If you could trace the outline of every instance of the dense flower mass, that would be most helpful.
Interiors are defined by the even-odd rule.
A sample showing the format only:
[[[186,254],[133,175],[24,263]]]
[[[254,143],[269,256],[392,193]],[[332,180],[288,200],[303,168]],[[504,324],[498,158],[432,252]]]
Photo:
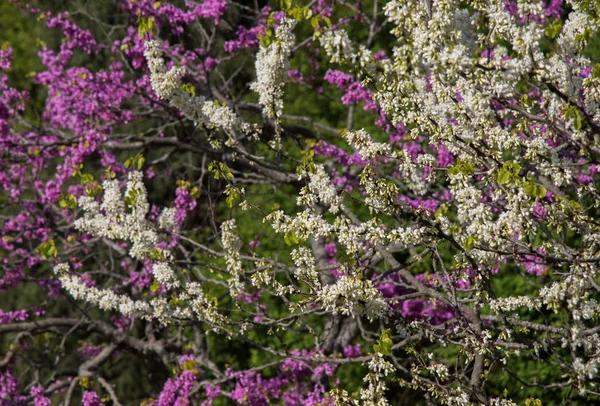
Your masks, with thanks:
[[[253,405],[485,405],[598,404],[600,352],[600,196],[595,186],[600,162],[600,7],[595,2],[571,0],[462,2],[457,0],[273,1],[268,2],[116,0],[83,6],[78,2],[10,1],[0,5],[0,25],[10,27],[0,46],[0,405],[102,404],[155,406],[236,404]]]

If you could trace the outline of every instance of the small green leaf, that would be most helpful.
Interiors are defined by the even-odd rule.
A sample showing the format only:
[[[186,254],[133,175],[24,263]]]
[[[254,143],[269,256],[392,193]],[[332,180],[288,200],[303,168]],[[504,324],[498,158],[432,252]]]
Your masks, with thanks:
[[[81,184],[87,184],[92,183],[94,182],[94,178],[93,175],[89,174],[81,174],[80,177]]]
[[[476,235],[472,235],[468,237],[465,242],[464,248],[469,251],[473,249],[476,241],[477,240],[477,236]]]
[[[65,196],[61,194],[59,197],[59,201],[58,201],[60,209],[73,209],[78,206],[77,205],[77,200],[74,195],[70,194]]]
[[[497,178],[497,182],[501,185],[506,185],[510,183],[511,177],[511,173],[507,170],[503,168],[499,172]]]
[[[187,360],[183,365],[182,369],[186,371],[190,371],[196,369],[197,365],[197,363],[193,360]]]
[[[160,289],[161,285],[161,284],[156,281],[155,281],[151,284],[150,289],[151,292],[156,292]]]
[[[583,126],[583,121],[581,113],[577,107],[573,106],[567,106],[563,108],[563,113],[566,119],[572,121],[575,128],[575,129],[580,130]]]
[[[540,198],[540,199],[545,197],[547,192],[544,186],[538,185],[532,182],[528,182],[523,183],[523,188],[526,194],[533,197]]]
[[[47,259],[51,257],[55,257],[56,258],[58,254],[58,251],[56,247],[55,242],[52,238],[44,243],[40,246],[40,252],[43,259]]]
[[[106,178],[109,179],[114,179],[116,177],[116,173],[113,171],[112,170],[110,165],[106,170],[105,173]]]
[[[226,204],[227,204],[229,208],[233,208],[241,199],[241,195],[233,188],[232,188],[225,190],[228,195],[226,199]]]
[[[521,168],[519,164],[513,162],[509,162],[504,164],[502,168],[500,169],[496,178],[497,182],[501,185],[507,185],[515,183],[519,180],[519,172]]]
[[[195,96],[195,88],[192,84],[188,83],[184,84],[181,84],[180,89],[186,92],[192,96]]]
[[[175,309],[179,303],[180,302],[178,298],[174,296],[173,295],[169,301],[169,305],[170,305],[172,309]]]
[[[319,24],[319,18],[318,16],[314,16],[310,19],[311,25],[314,29],[317,29]]]
[[[260,45],[264,48],[268,47],[273,41],[273,34],[272,30],[268,29],[263,36],[260,36],[259,39]]]
[[[226,165],[221,162],[213,161],[208,165],[208,170],[213,173],[215,179],[219,180],[221,177],[228,180],[233,180],[234,176],[231,171]]]
[[[143,17],[139,16],[137,20],[138,26],[138,34],[140,38],[142,38],[148,33],[153,33],[156,27],[154,19],[154,17]]]
[[[592,70],[591,74],[593,78],[597,79],[600,78],[600,64],[595,64],[593,69]]]
[[[200,197],[201,193],[200,189],[198,187],[194,186],[190,191],[190,196],[194,199],[196,199]]]
[[[137,156],[127,158],[124,163],[125,168],[129,168],[131,167],[136,168],[139,170],[141,170],[145,162],[145,159],[143,155],[139,154],[135,155]]]
[[[284,238],[284,242],[288,245],[296,245],[300,243],[300,239],[296,236],[296,234],[292,232],[287,232],[289,233],[285,233]]]
[[[124,199],[124,200],[127,205],[127,206],[132,207],[135,205],[137,198],[137,190],[133,189],[131,189],[127,194]]]
[[[445,216],[449,211],[449,209],[447,205],[446,204],[442,204],[434,213],[434,217],[435,219],[439,219],[441,216]]]
[[[92,186],[87,186],[85,189],[87,195],[91,197],[97,196],[101,194],[103,189],[102,188],[100,185],[90,185]]]
[[[560,33],[562,29],[563,25],[561,19],[556,19],[546,27],[545,34],[548,38],[553,39],[557,37]]]
[[[391,329],[385,329],[381,334],[378,343],[373,346],[374,351],[383,355],[387,356],[391,355],[391,351],[393,344],[391,337]]]

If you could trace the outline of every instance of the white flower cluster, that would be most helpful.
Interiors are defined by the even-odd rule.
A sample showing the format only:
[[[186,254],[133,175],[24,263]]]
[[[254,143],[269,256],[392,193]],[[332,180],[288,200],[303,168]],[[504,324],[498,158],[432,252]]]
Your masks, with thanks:
[[[291,257],[295,264],[294,273],[298,280],[306,282],[313,289],[318,290],[321,286],[318,273],[315,267],[315,261],[309,249],[305,247],[300,247],[291,251]]]
[[[389,144],[379,143],[373,141],[372,139],[364,129],[361,129],[357,131],[347,131],[344,133],[344,137],[348,143],[354,147],[357,151],[365,160],[369,161],[377,157],[383,157],[391,155],[391,148]]]
[[[490,404],[493,406],[518,406],[517,403],[516,403],[509,399],[503,398],[493,398],[491,399],[490,400]]]
[[[221,129],[229,136],[228,143],[234,142],[236,136],[253,132],[254,127],[240,119],[231,108],[221,104],[217,101],[207,100],[202,96],[195,96],[182,89],[181,77],[185,74],[185,68],[174,66],[167,72],[158,41],[152,40],[145,43],[145,54],[151,74],[151,86],[155,93],[162,99],[168,100],[172,105],[178,109],[189,119],[199,126],[205,126],[212,129]],[[218,146],[218,141],[213,146]]]
[[[129,296],[116,294],[112,291],[107,289],[99,289],[95,287],[89,287],[85,285],[79,276],[69,274],[70,269],[68,264],[62,263],[54,266],[54,273],[58,276],[63,288],[73,296],[77,300],[83,300],[96,306],[103,310],[107,310],[120,311],[123,315],[130,316],[139,313],[147,318],[152,316],[151,306],[145,301],[132,300]]]
[[[172,295],[170,300],[163,296],[156,296],[148,301],[135,299],[125,294],[117,294],[113,290],[87,286],[78,275],[71,273],[68,265],[63,263],[55,266],[54,271],[59,278],[64,289],[77,300],[83,300],[104,310],[118,311],[127,316],[139,316],[149,319],[155,319],[165,325],[177,320],[203,320],[216,328],[226,323],[227,319],[219,313],[215,300],[205,294],[200,283],[190,282],[183,287],[172,266],[172,253],[154,247],[160,238],[145,218],[149,209],[146,190],[142,181],[142,173],[133,170],[129,175],[124,198],[121,194],[118,180],[105,180],[103,184],[104,194],[102,204],[98,204],[94,198],[85,195],[79,199],[79,205],[84,211],[83,217],[76,221],[75,226],[78,230],[100,237],[131,242],[130,256],[138,260],[160,258],[152,265],[152,272],[156,281],[166,285]],[[175,227],[175,209],[166,208],[159,219],[159,226],[170,229]],[[228,248],[235,251],[239,248],[234,237],[226,238],[225,243]],[[225,229],[230,230],[226,224]]]
[[[143,174],[138,171],[133,171],[128,174],[128,180],[124,199],[121,193],[118,180],[107,180],[103,181],[104,199],[100,206],[92,196],[81,196],[78,203],[84,212],[84,216],[75,222],[75,229],[98,237],[102,237],[114,240],[123,240],[131,243],[131,247],[129,252],[132,257],[139,260],[152,257],[157,257],[162,259],[153,265],[153,274],[159,283],[165,283],[169,288],[178,287],[180,283],[170,264],[171,256],[169,252],[155,247],[159,240],[158,234],[150,225],[146,219],[149,208],[146,190],[142,180]]]
[[[332,182],[323,165],[315,165],[315,170],[308,174],[309,182],[307,186],[302,189],[297,200],[299,205],[306,205],[313,206],[317,203],[317,197],[324,205],[329,207],[329,211],[334,214],[338,213],[342,205],[342,198],[339,194],[335,186]]]
[[[177,225],[176,221],[176,217],[177,209],[175,208],[165,208],[161,214],[158,219],[158,224],[161,229],[170,230],[175,229]]]
[[[334,283],[323,287],[322,291],[318,293],[319,300],[327,310],[335,314],[341,314],[354,317],[359,316],[366,316],[370,321],[387,317],[387,305],[382,296],[380,291],[373,286],[371,281],[363,279],[357,276],[342,276]]]
[[[390,405],[385,395],[385,391],[388,389],[384,379],[395,371],[394,365],[384,359],[381,353],[375,353],[368,365],[370,371],[363,380],[368,383],[368,387],[360,389],[360,396],[363,401],[363,405],[376,406],[383,406]]]
[[[353,49],[353,45],[347,33],[344,29],[325,31],[319,38],[321,44],[330,58],[332,63],[340,63],[346,61],[351,61],[356,57]]]
[[[579,380],[584,381],[587,379],[592,380],[597,376],[598,372],[598,359],[592,359],[585,363],[579,358],[575,358],[572,365],[575,372]]]
[[[244,292],[244,284],[241,279],[243,268],[240,253],[241,243],[239,238],[236,233],[237,229],[235,222],[235,218],[222,223],[221,228],[221,242],[224,249],[224,253],[227,265],[227,270],[229,273],[228,285],[229,284],[231,296],[236,299],[240,294]]]
[[[327,222],[324,218],[311,208],[310,207],[292,217],[284,214],[281,210],[274,211],[267,216],[264,221],[269,221],[276,232],[284,234],[289,233],[294,234],[299,240],[307,240],[311,235],[317,237],[325,237],[335,232],[335,227]]]
[[[530,310],[535,309],[539,309],[541,306],[541,301],[527,296],[520,296],[518,297],[511,297],[501,298],[490,300],[490,307],[493,311],[498,312],[505,312],[510,313],[522,307],[526,307]]]
[[[181,81],[181,77],[185,74],[185,70],[183,67],[175,66],[168,71],[166,69],[158,41],[153,40],[146,42],[144,55],[146,58],[151,74],[150,78],[151,82],[151,86],[154,91],[161,99],[170,100],[174,95],[180,91]]]
[[[283,90],[287,75],[287,71],[289,64],[290,55],[295,42],[295,37],[292,32],[295,25],[295,21],[285,17],[278,25],[275,32],[275,40],[267,47],[261,47],[256,57],[256,81],[251,84],[250,88],[259,94],[259,103],[263,106],[265,115],[271,119],[277,120],[281,115],[283,111]]]

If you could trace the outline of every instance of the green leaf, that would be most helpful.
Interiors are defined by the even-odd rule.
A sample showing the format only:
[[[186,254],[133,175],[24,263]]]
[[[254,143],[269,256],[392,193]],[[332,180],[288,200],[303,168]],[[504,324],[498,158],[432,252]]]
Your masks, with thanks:
[[[273,41],[273,35],[272,30],[268,29],[263,36],[259,37],[259,41],[261,46],[264,48],[268,47]]]
[[[140,38],[143,38],[146,34],[147,33],[153,33],[156,27],[154,20],[154,17],[143,17],[139,16],[137,20],[138,26],[138,34]]]
[[[47,259],[51,257],[55,257],[56,258],[58,254],[58,251],[56,247],[55,242],[52,238],[44,243],[40,246],[40,251],[42,258],[47,260]]]
[[[81,184],[87,184],[92,183],[94,182],[94,178],[93,175],[89,174],[81,174],[80,177]]]
[[[175,309],[179,303],[180,302],[178,298],[174,296],[173,295],[169,301],[169,305],[170,305],[172,309]]]
[[[449,211],[449,209],[447,205],[446,204],[442,204],[434,213],[434,218],[438,219],[442,216],[445,216]]]
[[[319,20],[318,16],[314,16],[310,19],[311,25],[314,29],[317,29],[319,24]]]
[[[574,126],[577,130],[580,130],[583,126],[583,122],[581,113],[577,107],[573,106],[567,106],[563,108],[563,113],[566,119],[572,121]]]
[[[593,33],[593,31],[589,28],[585,28],[583,32],[584,33],[579,33],[575,35],[575,40],[577,43],[588,42],[592,39]]]
[[[135,205],[137,198],[137,192],[135,189],[131,189],[127,194],[124,199],[124,200],[127,205],[127,206],[132,207]]]
[[[200,189],[198,187],[194,186],[190,191],[190,196],[194,199],[196,199],[200,197],[201,193]]]
[[[241,195],[234,189],[236,188],[232,188],[225,190],[228,195],[226,199],[226,204],[227,204],[229,208],[233,208],[241,199]]]
[[[473,249],[476,241],[477,240],[477,236],[476,235],[472,235],[468,237],[465,242],[464,248],[469,251]]]
[[[220,179],[221,177],[228,180],[232,180],[234,177],[231,171],[224,163],[216,161],[212,161],[208,166],[208,170],[213,173],[215,179]]]
[[[475,173],[475,169],[471,163],[458,160],[457,160],[456,164],[449,168],[448,173],[451,175],[456,175],[462,172],[468,175],[474,175]]]
[[[106,170],[105,172],[105,176],[109,179],[114,179],[116,177],[116,173],[113,171],[112,170],[110,165]]]
[[[135,155],[137,156],[127,158],[124,163],[125,168],[135,167],[139,170],[141,170],[145,162],[145,159],[143,155],[139,154]]]
[[[373,345],[374,351],[383,355],[387,356],[391,355],[391,351],[393,343],[391,337],[391,329],[386,329],[381,333],[380,338],[377,344]]]
[[[591,74],[593,78],[597,79],[600,78],[600,64],[595,64],[593,69],[592,70]]]
[[[521,167],[518,163],[509,162],[504,164],[502,168],[500,169],[496,178],[497,182],[501,185],[507,185],[515,183],[519,180],[519,172]]]
[[[197,365],[197,363],[193,360],[187,360],[183,365],[182,369],[186,371],[190,371],[196,369]]]
[[[155,281],[151,284],[150,289],[151,292],[156,292],[160,289],[161,285],[156,281]]]
[[[85,189],[87,195],[91,197],[97,196],[101,194],[103,189],[102,188],[100,185],[97,185],[93,186],[87,186]]]
[[[184,84],[181,84],[180,89],[186,92],[192,96],[195,96],[195,88],[192,84],[188,83]]]
[[[77,200],[73,194],[66,195],[66,196],[61,194],[59,197],[59,201],[58,201],[60,209],[73,209],[78,206],[77,205]]]
[[[292,16],[295,20],[301,22],[304,17],[303,8],[295,6],[297,7],[295,7],[289,11],[290,16]]]
[[[560,33],[562,29],[563,25],[561,19],[555,19],[553,22],[546,27],[545,34],[548,38],[553,39],[557,37]]]
[[[510,183],[511,177],[511,173],[507,170],[503,168],[499,172],[497,176],[497,182],[501,185],[506,185]]]
[[[287,232],[289,233],[285,233],[284,238],[284,242],[288,245],[296,245],[300,243],[300,239],[296,236],[296,234],[292,232]]]
[[[540,198],[540,199],[545,197],[547,192],[544,186],[538,185],[532,182],[526,182],[523,184],[523,188],[526,194],[533,197]]]

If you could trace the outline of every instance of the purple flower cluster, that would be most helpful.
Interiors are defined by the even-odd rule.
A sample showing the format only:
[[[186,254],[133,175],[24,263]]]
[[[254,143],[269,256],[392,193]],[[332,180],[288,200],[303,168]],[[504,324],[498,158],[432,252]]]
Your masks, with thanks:
[[[564,0],[551,0],[544,4],[544,13],[541,15],[534,14],[524,15],[519,14],[518,4],[514,1],[504,1],[505,9],[511,16],[515,17],[518,23],[523,25],[529,21],[533,21],[541,25],[546,24],[546,17],[560,18],[563,11],[563,6]]]
[[[4,311],[0,308],[0,324],[4,324],[11,323],[17,321],[24,321],[28,319],[29,315],[28,311],[24,309],[15,311]]]
[[[85,391],[82,398],[82,406],[101,406],[105,405],[101,402],[100,396],[94,391]]]
[[[261,31],[261,27],[257,27],[247,28],[243,26],[239,26],[236,33],[236,39],[227,41],[224,44],[224,51],[231,53],[236,52],[243,49],[250,48],[257,46],[259,42],[257,36]]]
[[[341,100],[344,105],[354,105],[364,101],[365,104],[363,108],[366,111],[377,111],[377,105],[373,99],[373,95],[372,91],[365,89],[362,85],[360,81],[356,81],[351,75],[337,70],[330,70],[325,73],[324,80],[333,85],[345,91],[345,93],[342,97]]]
[[[51,400],[47,397],[44,394],[43,389],[41,385],[36,385],[31,388],[30,393],[33,398],[33,402],[34,406],[50,406],[51,404]]]
[[[349,345],[344,348],[343,350],[343,354],[344,358],[355,358],[360,357],[362,353],[361,349],[361,345],[358,343],[354,345]]]
[[[26,398],[25,396],[19,394],[19,385],[17,379],[11,374],[10,370],[6,369],[0,376],[0,406],[9,406],[21,404],[25,402]]]
[[[192,371],[185,370],[180,375],[175,378],[169,379],[165,384],[159,396],[158,400],[150,404],[153,406],[186,406],[190,404],[189,397],[194,385],[196,377]]]
[[[176,188],[176,197],[174,201],[174,204],[176,208],[176,220],[179,225],[181,225],[185,219],[188,211],[192,211],[196,208],[197,204],[196,200],[192,197],[189,190],[185,188]]]
[[[347,153],[342,149],[334,145],[326,143],[324,140],[316,145],[313,149],[315,154],[330,158],[334,158],[336,162],[341,165],[346,167],[354,165],[359,165],[363,166],[367,164],[360,154],[356,153],[351,155]]]

